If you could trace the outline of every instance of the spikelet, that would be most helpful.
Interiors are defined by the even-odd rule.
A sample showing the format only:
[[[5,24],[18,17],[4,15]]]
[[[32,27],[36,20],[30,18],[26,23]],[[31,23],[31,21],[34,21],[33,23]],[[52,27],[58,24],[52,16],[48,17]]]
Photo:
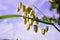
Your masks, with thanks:
[[[30,29],[30,25],[28,21],[26,24],[26,29],[29,30]]]
[[[28,13],[24,12],[23,11],[22,16],[27,16],[27,14]]]
[[[17,10],[18,13],[22,7],[22,3],[21,1],[18,5]]]
[[[30,19],[29,20],[30,25],[33,25],[33,21],[34,20]]]
[[[34,12],[35,14],[34,10],[31,10],[30,12],[30,16],[34,16]]]
[[[27,17],[27,12],[26,11],[22,13],[22,16],[25,16],[23,17],[24,21],[24,24],[26,24],[28,20],[29,19],[25,17]]]
[[[23,17],[24,23],[25,25],[26,23],[26,15],[24,11],[22,14],[22,16],[25,16]]]
[[[16,11],[19,12],[20,10],[20,6],[18,4]]]
[[[26,10],[26,6],[24,5],[22,5],[22,9],[24,13]]]
[[[26,21],[29,21],[29,18],[26,18]],[[29,17],[28,15],[27,17]]]
[[[34,25],[34,31],[37,32],[38,30],[38,26],[36,25]]]
[[[45,35],[45,29],[43,29],[45,28],[41,29],[42,34]]]
[[[30,14],[30,12],[32,9],[32,8],[28,6],[26,9],[27,13]]]
[[[45,32],[47,32],[49,28],[48,29],[48,25],[47,27],[46,25]]]

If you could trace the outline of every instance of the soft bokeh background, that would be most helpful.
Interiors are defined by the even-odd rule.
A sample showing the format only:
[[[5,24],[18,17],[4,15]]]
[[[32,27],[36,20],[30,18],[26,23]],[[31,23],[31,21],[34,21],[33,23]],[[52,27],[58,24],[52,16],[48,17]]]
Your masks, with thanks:
[[[36,33],[34,32],[33,27],[33,25],[29,31],[26,30],[26,27],[24,23],[22,18],[10,18],[8,19],[0,19],[0,39],[7,39],[5,38],[9,39],[14,40],[17,38],[20,40],[60,40],[60,34],[53,26],[49,25],[49,31],[44,35],[41,34],[41,28],[43,28],[48,24],[39,23],[38,28],[38,32]],[[22,1],[24,5],[25,4],[26,5],[33,4],[37,7],[46,15],[50,17],[52,17],[54,14],[57,19],[58,15],[57,13],[56,15],[56,10],[50,11],[49,9],[50,5],[51,4],[46,1],[48,0],[0,0],[0,17],[2,15],[11,14],[21,14],[22,12],[21,11],[18,13],[16,12],[16,8],[19,2]],[[43,15],[38,13],[40,12],[38,11],[31,5],[30,5],[35,11],[35,15],[39,17],[40,19]],[[56,25],[60,30],[60,28],[56,23]]]

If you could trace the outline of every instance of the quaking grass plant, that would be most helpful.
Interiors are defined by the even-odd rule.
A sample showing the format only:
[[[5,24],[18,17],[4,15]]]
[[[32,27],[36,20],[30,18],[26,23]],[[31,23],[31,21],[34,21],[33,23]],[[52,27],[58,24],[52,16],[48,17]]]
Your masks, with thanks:
[[[0,16],[0,19],[12,18],[16,17],[14,18],[18,17],[22,17],[24,20],[24,24],[26,25],[26,29],[29,30],[32,25],[34,26],[34,31],[37,33],[38,31],[38,23],[42,23],[46,24],[51,25],[56,29],[57,29],[58,32],[60,32],[60,30],[54,25],[55,24],[50,21],[54,21],[52,20],[56,21],[56,18],[48,18],[48,17],[44,15],[42,19],[39,19],[39,18],[35,16],[35,12],[30,6],[26,7],[23,3],[22,5],[22,2],[20,2],[17,7],[17,11],[18,13],[21,9],[23,11],[22,15],[12,14]],[[46,31],[47,33],[49,28],[47,25],[46,27],[41,29],[42,34],[45,35]],[[31,5],[34,7],[40,12],[41,12],[35,5]],[[37,23],[34,25],[33,24],[34,21]],[[60,19],[59,18],[59,20],[60,20]],[[59,23],[60,23],[60,22],[59,21]]]

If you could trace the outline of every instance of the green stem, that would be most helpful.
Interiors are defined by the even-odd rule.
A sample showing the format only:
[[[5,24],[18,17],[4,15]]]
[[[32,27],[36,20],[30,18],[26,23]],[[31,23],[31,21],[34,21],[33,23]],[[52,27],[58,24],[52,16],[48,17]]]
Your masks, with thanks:
[[[52,25],[60,32],[60,30],[52,23],[44,20],[33,18],[27,17],[25,18],[31,19],[35,21],[47,24]],[[8,14],[10,15],[6,15],[0,16],[0,19],[12,18],[17,17],[26,17],[24,16],[23,16],[15,14]]]
[[[6,15],[0,16],[0,19],[12,18],[17,17],[24,17],[26,16],[23,16],[15,14],[8,14],[10,15]],[[27,18],[31,19],[35,21],[41,22],[47,24],[52,24],[52,23],[39,19],[34,18],[26,17]]]

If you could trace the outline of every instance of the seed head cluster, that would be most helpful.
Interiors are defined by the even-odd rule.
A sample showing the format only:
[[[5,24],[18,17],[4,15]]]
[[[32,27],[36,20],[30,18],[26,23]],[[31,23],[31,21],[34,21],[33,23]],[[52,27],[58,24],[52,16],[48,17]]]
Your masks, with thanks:
[[[42,34],[45,35],[46,32],[48,32],[48,28],[49,29],[47,25],[46,27],[41,29]]]
[[[33,24],[34,20],[27,18],[26,17],[34,18],[38,19],[39,18],[34,15],[35,13],[35,12],[30,6],[26,7],[26,6],[22,4],[22,3],[21,1],[18,5],[17,10],[18,13],[22,8],[23,14],[22,12],[22,16],[25,16],[23,18],[25,26],[26,24],[26,29],[29,30],[32,25],[34,26],[34,33],[35,31],[37,34],[38,30],[38,23],[40,23],[36,21],[36,24],[34,25]],[[47,29],[42,29],[42,34],[45,34],[45,30],[47,32],[48,31],[48,27],[45,28]]]

